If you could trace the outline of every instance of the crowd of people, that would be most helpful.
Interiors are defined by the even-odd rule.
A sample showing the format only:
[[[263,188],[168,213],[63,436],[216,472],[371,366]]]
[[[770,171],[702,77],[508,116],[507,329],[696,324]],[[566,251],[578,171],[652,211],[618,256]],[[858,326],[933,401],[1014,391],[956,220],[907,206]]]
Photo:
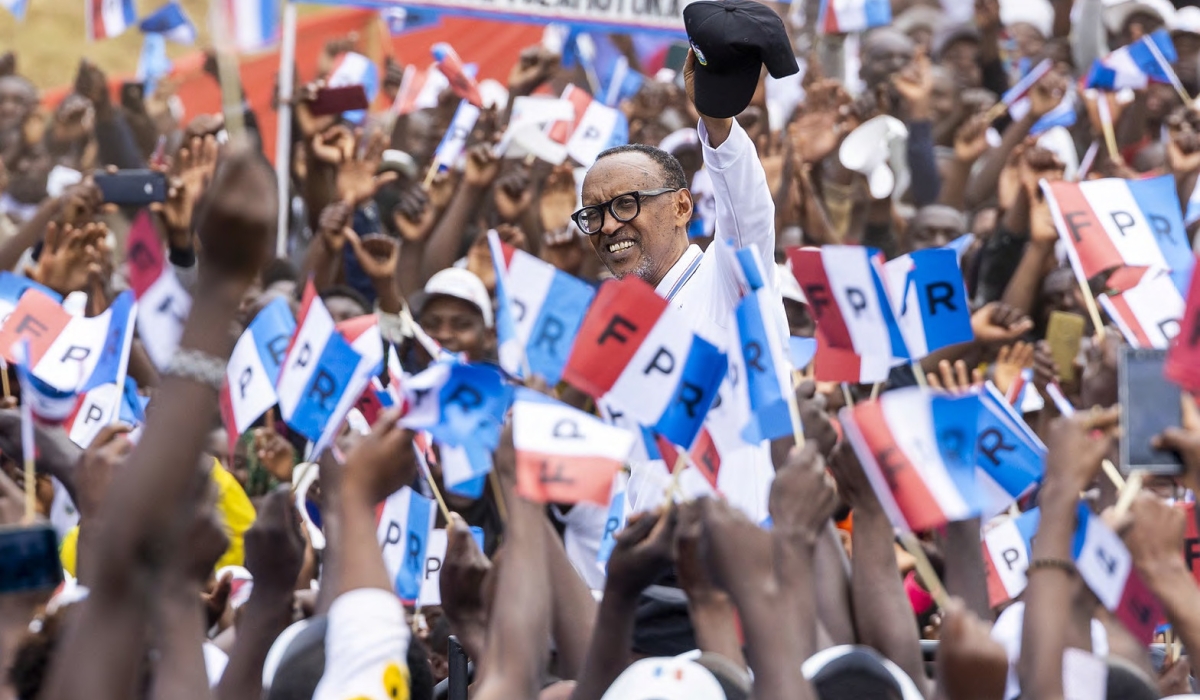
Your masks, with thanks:
[[[1188,658],[1200,645],[1200,592],[1184,547],[1194,490],[1200,489],[1200,411],[1186,393],[1179,422],[1155,439],[1182,459],[1181,476],[1147,479],[1139,493],[1119,493],[1101,463],[1119,460],[1118,349],[1127,342],[1111,317],[1089,313],[1041,182],[1172,175],[1190,235],[1200,220],[1186,210],[1200,179],[1200,109],[1185,97],[1200,94],[1200,6],[1152,0],[891,0],[891,23],[847,34],[818,31],[826,2],[722,0],[687,9],[688,51],[641,52],[628,36],[603,36],[645,80],[618,104],[629,138],[586,163],[500,154],[515,99],[589,85],[584,65],[545,43],[523,50],[502,91],[490,90],[460,157],[439,168],[434,154],[462,99],[448,84],[432,106],[396,111],[405,67],[385,61],[377,105],[364,116],[314,114],[312,106],[340,56],[359,49],[356,36],[329,44],[313,81],[290,89],[293,143],[287,201],[282,201],[256,125],[275,114],[182,114],[168,76],[151,89],[127,83],[115,98],[107,75],[85,59],[63,101],[46,105],[12,53],[0,57],[0,267],[62,296],[86,295],[84,316],[98,317],[130,283],[127,237],[141,208],[108,204],[92,173],[149,169],[166,173],[166,195],[147,207],[166,261],[192,300],[175,353],[161,366],[145,351],[151,328],[139,325],[126,370],[147,403],[144,424],[112,423],[81,447],[60,427],[23,420],[16,372],[0,413],[0,537],[47,523],[55,531],[64,584],[22,590],[17,571],[1,562],[0,697],[15,700],[101,698],[432,699],[445,691],[452,635],[472,662],[470,697],[593,700],[1156,698],[1200,692]],[[399,423],[405,407],[385,408],[368,430],[349,421],[320,456],[272,409],[239,436],[217,407],[227,360],[251,319],[279,298],[297,315],[310,284],[336,323],[373,315],[386,344],[410,371],[432,361],[429,342],[469,363],[498,362],[497,274],[487,233],[599,288],[609,279],[640,278],[689,318],[697,335],[719,338],[740,297],[711,252],[726,242],[755,248],[791,337],[813,338],[819,319],[786,262],[794,246],[867,245],[890,257],[943,246],[959,252],[975,340],[946,348],[872,386],[815,381],[811,365],[793,372],[803,445],[790,436],[724,453],[714,496],[689,498],[660,459],[628,464],[630,514],[600,566],[610,507],[590,503],[538,504],[519,495],[511,425],[494,454],[489,486],[478,499],[447,493],[434,527],[447,531],[436,606],[402,603],[383,553],[377,508],[403,486],[427,495],[446,492],[439,460]],[[1023,420],[1046,446],[1043,477],[1005,516],[954,521],[905,547],[838,420],[838,409],[918,383],[954,395],[990,381],[1004,395],[1027,377],[1036,404]],[[1167,626],[1149,645],[1134,637],[1088,587],[1073,560],[1081,502],[1120,536]],[[1162,81],[1110,92],[1082,88],[1093,61],[1165,29],[1173,43],[1178,86]],[[998,604],[989,597],[983,533],[1037,506],[1041,511],[1022,594]],[[1045,339],[1052,312],[1078,314],[1086,324],[1077,358],[1060,367]],[[606,418],[577,388],[527,378],[524,384]],[[1052,66],[1023,93],[1025,109],[995,109],[1002,97],[1047,58]],[[843,145],[861,125],[887,114],[900,130],[869,136],[858,155]],[[286,244],[275,246],[279,208],[286,209]],[[37,446],[33,472],[21,457],[31,438]],[[751,78],[719,63],[748,61]]]

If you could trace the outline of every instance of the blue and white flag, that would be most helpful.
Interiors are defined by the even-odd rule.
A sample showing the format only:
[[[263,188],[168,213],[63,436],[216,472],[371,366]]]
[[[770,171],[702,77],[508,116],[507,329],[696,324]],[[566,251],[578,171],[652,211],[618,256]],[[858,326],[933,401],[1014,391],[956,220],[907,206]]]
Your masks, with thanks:
[[[350,384],[362,357],[337,330],[330,314],[317,295],[311,281],[306,288],[297,327],[278,377],[276,388],[282,417],[288,425],[311,441],[318,441],[329,423],[340,423],[344,415],[337,415],[343,395],[351,390]],[[353,398],[361,394],[361,386]]]
[[[489,231],[488,240],[496,273],[497,319],[496,325],[499,347],[499,357],[502,368],[513,376],[524,377],[527,370],[533,374],[541,376],[552,386],[558,382],[571,351],[575,336],[595,295],[591,285],[562,271],[532,255],[501,242],[495,231]]]
[[[735,251],[729,247],[720,247],[718,255],[726,259],[725,264],[733,267],[741,289],[741,300],[734,311],[738,334],[737,348],[746,379],[743,385],[749,396],[749,423],[742,429],[742,439],[749,444],[758,444],[763,440],[781,437],[793,433],[793,418],[790,408],[789,394],[792,390],[791,372],[792,366],[784,347],[783,310],[778,293],[772,289],[760,263],[761,256],[755,245]]]
[[[11,13],[16,18],[18,22],[23,21],[25,16],[28,4],[28,0],[0,0],[0,7],[3,7]]]
[[[948,346],[972,341],[974,337],[970,321],[971,314],[963,278],[955,251],[941,248],[923,250],[904,255],[887,262],[884,266],[889,298],[894,305],[895,316],[911,358],[917,360]]]
[[[241,52],[254,52],[267,48],[279,41],[281,34],[281,16],[280,9],[281,3],[276,0],[212,0],[226,3],[227,16],[231,18],[237,48]]]
[[[466,100],[462,100],[455,112],[452,120],[434,154],[433,162],[438,171],[450,170],[456,166],[464,151],[468,140],[481,112],[479,108],[471,104]]]
[[[616,544],[615,539],[616,535],[623,530],[626,524],[628,513],[626,506],[628,482],[628,475],[623,471],[617,474],[613,481],[612,493],[600,545],[597,552],[597,564],[602,572],[606,571],[607,563]]]
[[[437,442],[454,446],[474,445],[494,449],[498,446],[505,415],[512,401],[513,390],[497,366],[480,363],[470,364],[443,361],[435,363],[422,373],[414,376],[401,387],[407,411],[400,421],[403,426],[413,429],[427,430]]]
[[[278,296],[258,313],[236,343],[226,368],[226,381],[220,395],[220,407],[231,441],[244,432],[271,406],[278,401],[275,388],[290,341],[296,329],[296,323],[286,299]]]
[[[426,556],[430,532],[434,526],[436,511],[433,501],[422,496],[406,486],[389,496],[383,505],[377,525],[377,540],[381,548],[386,568],[393,581],[395,591],[400,600],[413,605],[418,599],[425,574]]]
[[[101,429],[117,420],[126,425],[136,428],[146,423],[145,408],[149,399],[138,394],[136,382],[132,378],[126,377],[124,391],[118,392],[116,383],[102,384],[79,395],[73,414],[64,422],[63,426],[72,442],[84,449],[89,447]]]
[[[1164,27],[1132,43],[1114,50],[1106,56],[1094,61],[1085,80],[1085,87],[1111,91],[1126,89],[1144,89],[1151,82],[1156,82],[1175,85],[1179,80],[1171,64],[1178,59],[1169,31]]]
[[[195,43],[197,36],[196,28],[184,9],[178,2],[172,1],[142,19],[139,24],[140,31],[145,34],[158,34],[173,42],[189,46]]]
[[[989,517],[1004,511],[1015,501],[1029,493],[1044,475],[1046,447],[1023,420],[1021,413],[1002,396],[993,384],[987,382],[980,394],[981,407],[976,438],[976,479],[983,501],[983,516]]]
[[[14,364],[21,390],[21,403],[29,408],[32,418],[38,422],[49,425],[60,425],[67,421],[74,411],[77,403],[77,395],[75,391],[65,391],[57,389],[35,377],[32,373],[28,363],[30,354],[28,341],[21,341],[14,350],[17,360]]]

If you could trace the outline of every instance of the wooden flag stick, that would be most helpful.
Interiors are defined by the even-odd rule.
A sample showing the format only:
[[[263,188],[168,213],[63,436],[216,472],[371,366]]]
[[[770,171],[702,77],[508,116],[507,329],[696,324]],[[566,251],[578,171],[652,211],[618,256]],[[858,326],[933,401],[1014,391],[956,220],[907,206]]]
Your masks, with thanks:
[[[1119,491],[1125,488],[1127,482],[1121,475],[1113,463],[1108,459],[1102,460],[1102,468],[1106,475]]]
[[[1141,490],[1142,485],[1145,473],[1143,470],[1134,470],[1130,474],[1123,487],[1119,493],[1117,502],[1114,508],[1114,515],[1119,518],[1127,513],[1133,502]]]
[[[842,381],[841,386],[846,407],[853,407],[854,403],[852,395],[849,389],[848,383]]]
[[[915,360],[911,362],[911,367],[918,386],[923,389],[928,389],[928,383],[924,372],[919,361]]]
[[[681,475],[687,465],[688,456],[686,451],[681,451],[676,459],[672,473],[672,477],[670,485],[667,491],[667,498],[668,504],[673,503],[675,496],[680,493],[680,485]]]
[[[870,396],[870,400],[873,401],[877,400],[882,387],[885,382],[875,382],[872,387]]]
[[[441,512],[448,526],[451,521],[451,515],[443,496],[433,477],[426,459],[418,449],[418,461],[422,469],[423,473],[438,504]]]

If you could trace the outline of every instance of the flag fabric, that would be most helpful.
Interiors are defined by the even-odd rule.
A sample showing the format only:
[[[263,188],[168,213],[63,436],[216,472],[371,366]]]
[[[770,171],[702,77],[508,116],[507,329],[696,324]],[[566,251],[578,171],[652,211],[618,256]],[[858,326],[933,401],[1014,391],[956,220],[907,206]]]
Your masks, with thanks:
[[[625,100],[633,98],[640,90],[646,81],[646,77],[631,67],[627,58],[623,55],[617,57],[606,77],[601,77],[600,92],[603,104],[609,107],[617,107]]]
[[[498,445],[505,415],[512,401],[512,389],[499,369],[493,365],[479,363],[471,364],[443,361],[432,365],[425,371],[410,378],[402,388],[405,413],[400,422],[404,426],[412,429],[426,430],[440,443],[452,445],[476,445],[492,449]]]
[[[159,34],[173,42],[185,45],[193,45],[198,37],[196,28],[184,9],[179,3],[173,0],[152,13],[142,18],[139,24],[140,31],[145,34]]]
[[[877,401],[862,402],[853,407],[843,408],[839,415],[844,430],[893,526],[903,531],[923,531],[980,514],[975,475],[975,446],[980,400],[973,395],[952,398],[914,387],[884,393]]]
[[[1077,510],[1077,523],[1072,542],[1072,557],[1083,580],[1102,603],[1145,645],[1152,640],[1155,626],[1163,618],[1160,605],[1132,566],[1132,557],[1120,538],[1081,502]],[[1014,519],[1008,519],[987,530],[982,538],[990,605],[996,606],[1019,595],[1027,585],[1027,573],[1032,551],[1032,541],[1040,522],[1040,510],[1035,508]]]
[[[792,365],[795,369],[803,369],[813,362],[817,349],[817,338],[790,336],[788,348],[790,358]]]
[[[986,382],[979,396],[981,404],[978,422],[975,453],[977,470],[976,477],[985,517],[995,515],[1005,510],[1015,501],[1028,494],[1044,476],[1046,447],[1024,421],[1019,409],[1006,400],[991,382]]]
[[[359,356],[358,362],[348,379],[330,419],[326,424],[321,435],[312,448],[313,454],[318,454],[331,443],[340,431],[342,422],[356,404],[363,393],[369,389],[371,381],[382,372],[384,360],[384,346],[376,315],[371,314],[349,319],[336,325],[336,330],[341,336]]]
[[[1026,575],[1029,564],[1033,538],[1037,531],[1040,520],[1040,510],[1035,508],[1015,518],[1006,518],[983,533],[983,554],[990,607],[996,607],[1020,595],[1027,585]]]
[[[425,573],[426,555],[430,533],[434,526],[436,511],[433,501],[422,496],[406,486],[389,496],[383,505],[377,525],[377,540],[381,548],[386,568],[393,581],[395,592],[406,604],[415,604],[419,597]]]
[[[305,289],[296,330],[290,342],[276,385],[281,415],[287,424],[310,441],[319,441],[329,422],[340,423],[344,415],[335,414],[362,358],[336,329],[332,317],[317,295],[311,279]],[[352,396],[357,399],[362,387]]]
[[[1054,63],[1052,59],[1047,58],[1042,60],[1023,76],[1001,96],[1001,103],[1011,108],[1020,101],[1027,98],[1034,85],[1053,69]]]
[[[452,91],[458,96],[478,108],[483,108],[482,96],[474,77],[474,71],[467,68],[451,45],[444,42],[438,42],[431,47],[432,54],[441,72],[446,78]]]
[[[433,162],[438,171],[445,171],[455,167],[463,154],[468,140],[481,112],[480,108],[476,107],[465,100],[461,100],[456,110],[448,128],[434,153]]]
[[[1165,175],[1143,180],[1126,180],[1110,178],[1080,182],[1059,181],[1042,184],[1058,231],[1078,279],[1085,284],[1093,277],[1117,267],[1150,267],[1170,271],[1172,280],[1182,297],[1186,292],[1195,260],[1184,225],[1173,176]]]
[[[275,0],[222,0],[226,5],[226,15],[231,20],[237,49],[242,52],[250,52],[262,50],[279,41],[281,33],[280,3]]]
[[[526,366],[531,373],[541,376],[552,386],[558,383],[573,346],[572,342],[595,295],[593,287],[530,254],[503,243],[494,230],[487,234],[496,274],[497,317],[496,327],[499,346],[499,358],[502,368],[513,376],[524,377]]]
[[[834,381],[854,381],[871,382],[885,380],[894,360],[908,360],[908,352],[885,287],[882,256],[878,250],[859,246],[833,246],[815,248],[791,248],[787,252],[792,271],[804,293],[817,325],[818,348],[814,361],[819,380],[833,372],[846,378]]]
[[[345,52],[335,57],[332,69],[326,81],[328,87],[333,88],[360,85],[364,88],[368,103],[374,102],[379,90],[379,77],[377,65],[367,57],[357,52]],[[367,115],[366,109],[342,112],[342,118],[355,124],[361,124]]]
[[[27,277],[17,275],[4,269],[0,274],[0,328],[5,323],[10,315],[16,308],[23,294],[32,288],[57,303],[62,304],[62,296],[49,288]]]
[[[1179,332],[1169,348],[1164,369],[1165,376],[1188,392],[1195,393],[1200,392],[1200,275],[1193,275],[1188,290],[1184,312],[1181,317]]]
[[[118,391],[116,383],[104,383],[79,395],[73,411],[63,424],[70,440],[80,447],[87,449],[102,429],[116,420],[135,428],[145,424],[145,407],[149,399],[138,394],[136,381],[126,376],[124,391]]]
[[[18,22],[23,21],[25,16],[28,4],[28,0],[0,0],[0,7],[2,7],[12,14],[16,18]]]
[[[448,531],[444,529],[432,529],[430,533],[425,554],[424,574],[419,596],[416,602],[417,607],[425,608],[441,605],[440,584],[440,573],[442,569],[448,544]],[[485,536],[482,528],[475,526],[469,526],[470,532],[481,552],[485,550]]]
[[[1175,84],[1178,80],[1171,65],[1178,57],[1168,30],[1163,28],[1111,52],[1103,58],[1095,59],[1085,79],[1084,87],[1110,91],[1126,89],[1145,89],[1150,82]]]
[[[434,64],[423,71],[410,63],[404,69],[401,84],[392,106],[393,113],[398,116],[406,115],[418,110],[436,107],[441,92],[449,87],[449,81]]]
[[[606,282],[601,288],[578,332],[573,350],[563,373],[564,380],[596,399],[619,406],[638,424],[652,428],[675,444],[690,445],[699,431],[727,371],[728,359],[716,346],[693,332],[688,318],[642,280],[631,276],[621,280]]]
[[[492,454],[490,449],[474,442],[465,443],[460,445],[451,445],[437,442],[443,484],[447,492],[474,500],[482,497],[487,475],[493,469]]]
[[[566,146],[567,154],[584,167],[590,167],[603,150],[628,143],[628,122],[619,110],[607,106],[573,84],[568,84],[560,97],[575,106],[574,118],[570,121],[560,120],[548,125],[546,132],[551,140]]]
[[[23,293],[17,306],[0,329],[0,348],[6,361],[15,362],[12,348],[20,339],[29,341],[28,363],[34,376],[58,390],[86,391],[103,383],[115,382],[126,366],[132,339],[133,321],[136,305],[131,291],[122,292],[105,312],[95,317],[74,317],[52,298],[33,289]]]
[[[748,392],[749,422],[743,427],[742,436],[746,443],[753,444],[791,434],[794,430],[789,394],[793,391],[791,375],[792,365],[785,350],[782,310],[778,293],[762,268],[758,248],[753,245],[737,250],[723,244],[718,250],[718,259],[725,259],[724,265],[732,268],[741,288],[741,299],[734,312],[738,334],[735,352],[739,353],[746,380],[744,386]]]
[[[600,544],[597,551],[597,564],[601,571],[605,573],[607,563],[616,544],[615,537],[625,526],[628,516],[627,501],[628,475],[623,471],[619,471],[613,481],[605,523]]]
[[[438,13],[422,9],[395,7],[379,10],[380,17],[388,29],[390,36],[394,37],[419,28],[429,28],[440,23],[440,17]]]
[[[1110,288],[1115,278],[1120,280],[1114,292],[1098,296],[1098,301],[1109,317],[1116,322],[1127,342],[1135,348],[1149,348],[1166,349],[1180,331],[1180,321],[1184,316],[1186,308],[1185,299],[1175,285],[1173,279],[1164,271],[1151,268],[1123,268],[1109,278]]]
[[[861,32],[874,27],[888,25],[892,20],[891,6],[889,0],[821,0],[818,12],[817,26],[821,34],[831,34]]]
[[[965,285],[956,252],[948,249],[928,249],[904,255],[887,262],[884,267],[888,286],[889,297],[895,305],[894,313],[906,346],[912,359],[919,359],[942,348],[974,340]]]
[[[136,10],[134,0],[85,0],[85,22],[88,40],[93,41],[111,38],[121,34],[136,21]]]
[[[138,60],[135,76],[138,81],[143,83],[145,91],[152,94],[159,80],[170,74],[173,64],[167,54],[166,41],[163,35],[151,33],[144,36],[142,48]]]
[[[179,281],[172,266],[167,261],[163,245],[156,232],[148,210],[141,209],[131,225],[127,243],[127,256],[130,286],[138,302],[137,329],[149,357],[159,369],[165,368],[170,362],[177,348],[192,302],[191,297]]]
[[[72,390],[59,390],[33,376],[28,363],[29,354],[29,340],[22,340],[13,349],[15,360],[14,365],[21,390],[21,403],[28,405],[33,419],[40,423],[48,425],[61,425],[71,416],[77,403],[77,393]]]
[[[1078,95],[1073,87],[1069,86],[1059,103],[1030,126],[1029,135],[1037,136],[1046,132],[1055,127],[1069,128],[1077,122],[1078,102]],[[1025,97],[1011,106],[1008,111],[1010,116],[1015,120],[1023,119],[1028,113],[1031,107],[1031,98]]]
[[[628,459],[635,437],[629,432],[604,423],[595,417],[531,390],[523,389],[518,391],[513,407],[513,442],[516,454],[517,494],[538,503],[568,503],[591,502],[601,506],[608,504],[614,476]]]
[[[226,379],[219,398],[221,412],[231,445],[269,408],[277,402],[276,386],[289,343],[297,327],[286,298],[278,297],[261,309],[236,342],[226,369]]]
[[[703,427],[692,446],[686,450],[672,443],[661,436],[654,436],[655,447],[658,454],[669,470],[674,470],[681,453],[687,451],[687,459],[683,468],[691,467],[697,470],[715,492],[718,488],[718,480],[721,463],[721,456],[708,427]]]

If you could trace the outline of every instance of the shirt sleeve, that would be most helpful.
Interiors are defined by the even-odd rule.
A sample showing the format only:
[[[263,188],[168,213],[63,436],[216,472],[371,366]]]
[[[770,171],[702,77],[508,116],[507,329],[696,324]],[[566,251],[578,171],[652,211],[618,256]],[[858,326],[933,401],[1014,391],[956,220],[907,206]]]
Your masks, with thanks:
[[[711,146],[703,120],[698,127],[705,166],[711,178],[716,210],[715,238],[732,242],[739,249],[753,243],[757,245],[763,270],[768,270],[774,266],[775,230],[775,206],[765,175],[752,140],[734,119],[728,139],[717,148]]]

